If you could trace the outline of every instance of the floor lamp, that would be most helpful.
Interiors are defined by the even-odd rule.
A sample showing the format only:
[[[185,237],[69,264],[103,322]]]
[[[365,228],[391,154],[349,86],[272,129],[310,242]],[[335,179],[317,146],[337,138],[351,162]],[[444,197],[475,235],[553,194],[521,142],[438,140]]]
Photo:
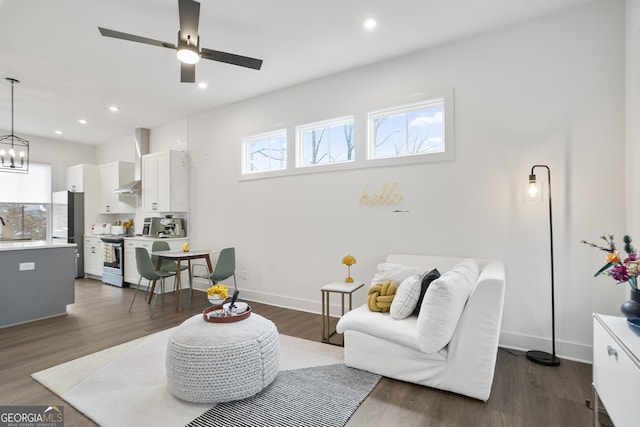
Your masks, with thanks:
[[[550,168],[545,165],[534,165],[531,169],[529,177],[529,183],[528,196],[531,198],[536,198],[539,190],[534,172],[534,168],[546,168],[548,177],[548,195],[549,217],[550,241],[551,278],[551,302],[552,324],[552,353],[535,350],[528,351],[526,355],[529,360],[535,363],[548,366],[556,366],[560,364],[560,360],[556,357],[555,342],[555,315],[554,292],[554,263],[553,240],[552,209],[551,186]]]

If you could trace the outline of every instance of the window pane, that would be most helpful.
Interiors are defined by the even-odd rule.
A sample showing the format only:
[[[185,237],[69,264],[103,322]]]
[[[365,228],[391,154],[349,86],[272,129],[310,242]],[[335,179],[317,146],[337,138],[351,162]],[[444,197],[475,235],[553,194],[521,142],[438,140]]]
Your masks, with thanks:
[[[11,240],[15,239],[28,240],[45,240],[47,233],[47,209],[48,205],[36,204],[0,204],[0,216],[5,224],[2,228],[2,234],[0,234],[0,238],[4,240]]]
[[[409,153],[425,153],[444,152],[443,121],[443,114],[442,105],[438,105],[433,107],[408,113],[409,130],[408,149]]]
[[[285,169],[287,158],[287,140],[285,131],[278,131],[280,132],[254,136],[244,140],[246,156],[243,167],[243,173],[253,173]]]
[[[407,154],[406,133],[406,113],[382,117],[375,120],[375,157],[390,157]]]
[[[258,140],[250,144],[251,160],[251,171],[260,171],[269,170],[269,147],[268,140]]]
[[[328,137],[325,137],[327,128],[308,130],[304,132],[304,165],[312,165],[324,163],[329,163],[329,154]]]
[[[354,121],[353,117],[333,119],[307,125],[299,126],[297,133],[298,138],[297,145],[300,152],[298,166],[310,166],[343,162],[353,161],[355,152],[354,127]]]
[[[374,112],[369,115],[369,123],[371,140],[368,141],[370,154],[374,158],[385,158],[420,154],[445,153],[444,118],[444,99],[436,99],[424,103]]]

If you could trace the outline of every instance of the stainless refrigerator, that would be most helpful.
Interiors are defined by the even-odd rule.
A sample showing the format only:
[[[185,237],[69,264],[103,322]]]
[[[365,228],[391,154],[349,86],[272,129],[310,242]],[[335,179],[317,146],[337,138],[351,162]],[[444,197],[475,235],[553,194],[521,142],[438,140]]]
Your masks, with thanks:
[[[84,193],[64,191],[52,192],[52,229],[51,233],[52,239],[76,244],[76,278],[84,277],[83,235],[84,231]]]

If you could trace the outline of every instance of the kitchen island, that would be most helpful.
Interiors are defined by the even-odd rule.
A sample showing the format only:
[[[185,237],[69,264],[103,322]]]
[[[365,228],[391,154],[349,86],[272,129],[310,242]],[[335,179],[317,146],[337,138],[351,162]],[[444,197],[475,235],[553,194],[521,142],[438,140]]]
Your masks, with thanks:
[[[2,275],[0,281],[0,328],[39,319],[66,314],[66,306],[73,303],[75,299],[74,289],[76,245],[65,243],[54,243],[50,241],[1,241],[0,246],[0,271]]]

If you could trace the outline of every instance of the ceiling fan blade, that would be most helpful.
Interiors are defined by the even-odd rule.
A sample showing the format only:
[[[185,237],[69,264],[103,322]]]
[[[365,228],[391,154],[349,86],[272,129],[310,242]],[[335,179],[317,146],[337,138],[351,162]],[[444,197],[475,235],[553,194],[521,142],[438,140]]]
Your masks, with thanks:
[[[180,32],[182,37],[186,38],[187,36],[191,36],[191,39],[197,40],[198,36],[198,31],[200,7],[200,3],[192,0],[179,0],[179,10]]]
[[[207,59],[253,69],[260,70],[263,60],[239,55],[235,54],[203,48],[201,50],[201,57]]]
[[[181,82],[184,83],[195,83],[195,64],[191,64],[181,63]]]
[[[101,34],[106,37],[110,37],[120,39],[152,45],[162,47],[174,49],[177,47],[173,44],[157,40],[121,32],[100,27],[98,27]]]

